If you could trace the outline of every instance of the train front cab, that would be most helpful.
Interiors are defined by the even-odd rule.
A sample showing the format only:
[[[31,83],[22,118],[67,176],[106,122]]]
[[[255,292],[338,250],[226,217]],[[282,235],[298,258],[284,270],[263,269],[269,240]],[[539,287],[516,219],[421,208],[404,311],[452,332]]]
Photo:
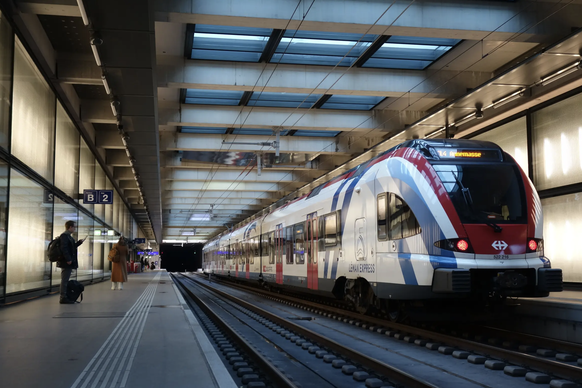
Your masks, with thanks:
[[[439,255],[454,259],[456,266],[435,268],[432,289],[435,294],[464,294],[506,297],[532,297],[547,296],[551,292],[562,291],[562,270],[551,268],[550,261],[544,257],[542,234],[542,214],[541,203],[533,185],[512,157],[492,143],[455,141],[447,147],[430,147],[431,155],[429,159],[455,210],[448,213],[458,235],[454,238],[442,238],[434,244]]]

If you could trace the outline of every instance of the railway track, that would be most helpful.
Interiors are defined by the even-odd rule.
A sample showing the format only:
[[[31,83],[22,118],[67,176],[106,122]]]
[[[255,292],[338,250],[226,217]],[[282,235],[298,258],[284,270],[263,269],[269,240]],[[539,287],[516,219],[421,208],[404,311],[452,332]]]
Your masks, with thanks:
[[[246,381],[250,379],[249,375],[265,375],[269,381],[263,386],[286,387],[379,387],[398,386],[416,388],[436,388],[437,386],[356,350],[293,322],[293,319],[285,318],[256,306],[232,295],[209,286],[203,281],[199,281],[183,276],[172,276],[183,292],[187,294],[240,349],[260,368],[260,372],[248,370]],[[336,368],[341,368],[342,374],[320,371],[320,365],[312,366],[314,359],[322,359]],[[278,368],[281,358],[295,361]],[[266,348],[264,344],[271,344],[270,348]],[[297,350],[303,351],[298,355]]]
[[[558,340],[508,331],[490,327],[472,325],[459,328],[441,325],[434,327],[418,327],[395,323],[382,319],[359,314],[341,307],[307,301],[294,297],[269,292],[243,285],[237,284],[236,287],[313,313],[404,341],[428,348],[461,360],[466,360],[472,364],[482,365],[491,370],[502,370],[507,376],[524,377],[526,381],[538,384],[549,384],[553,387],[567,388],[579,386],[582,382],[582,345]]]

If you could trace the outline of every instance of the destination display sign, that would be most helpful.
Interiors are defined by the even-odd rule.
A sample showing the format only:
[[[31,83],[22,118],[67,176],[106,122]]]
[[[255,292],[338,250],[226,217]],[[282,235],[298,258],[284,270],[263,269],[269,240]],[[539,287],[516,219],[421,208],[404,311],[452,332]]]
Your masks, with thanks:
[[[444,148],[435,148],[438,154],[441,159],[473,159],[497,161],[501,161],[501,156],[498,150],[484,149],[466,149]]]

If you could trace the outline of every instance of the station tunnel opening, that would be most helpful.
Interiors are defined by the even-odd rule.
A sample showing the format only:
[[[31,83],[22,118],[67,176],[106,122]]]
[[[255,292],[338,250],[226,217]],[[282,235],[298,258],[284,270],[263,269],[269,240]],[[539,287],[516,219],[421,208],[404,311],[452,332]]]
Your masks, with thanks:
[[[197,269],[202,267],[202,250],[203,244],[160,244],[161,268],[165,269],[170,272],[179,272],[196,271]]]

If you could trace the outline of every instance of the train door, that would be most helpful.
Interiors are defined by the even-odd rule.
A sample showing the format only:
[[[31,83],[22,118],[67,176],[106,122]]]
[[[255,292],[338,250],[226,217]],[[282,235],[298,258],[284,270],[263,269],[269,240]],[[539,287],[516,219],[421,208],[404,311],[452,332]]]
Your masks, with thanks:
[[[283,284],[283,269],[282,258],[284,246],[284,229],[282,224],[276,225],[275,238],[275,244],[276,254],[275,258],[276,262],[276,284]]]
[[[233,243],[233,257],[235,264],[235,277],[237,277],[238,279],[239,273],[239,259],[240,255],[239,246],[238,240],[237,239],[234,245]]]
[[[251,246],[251,242],[252,241],[248,240],[243,243],[244,249],[244,257],[246,264],[245,268],[246,270],[246,278],[250,280],[250,262]]]
[[[307,264],[308,288],[316,290],[318,289],[318,249],[317,245],[318,235],[318,222],[317,213],[312,213],[307,216],[306,227],[306,242]]]

